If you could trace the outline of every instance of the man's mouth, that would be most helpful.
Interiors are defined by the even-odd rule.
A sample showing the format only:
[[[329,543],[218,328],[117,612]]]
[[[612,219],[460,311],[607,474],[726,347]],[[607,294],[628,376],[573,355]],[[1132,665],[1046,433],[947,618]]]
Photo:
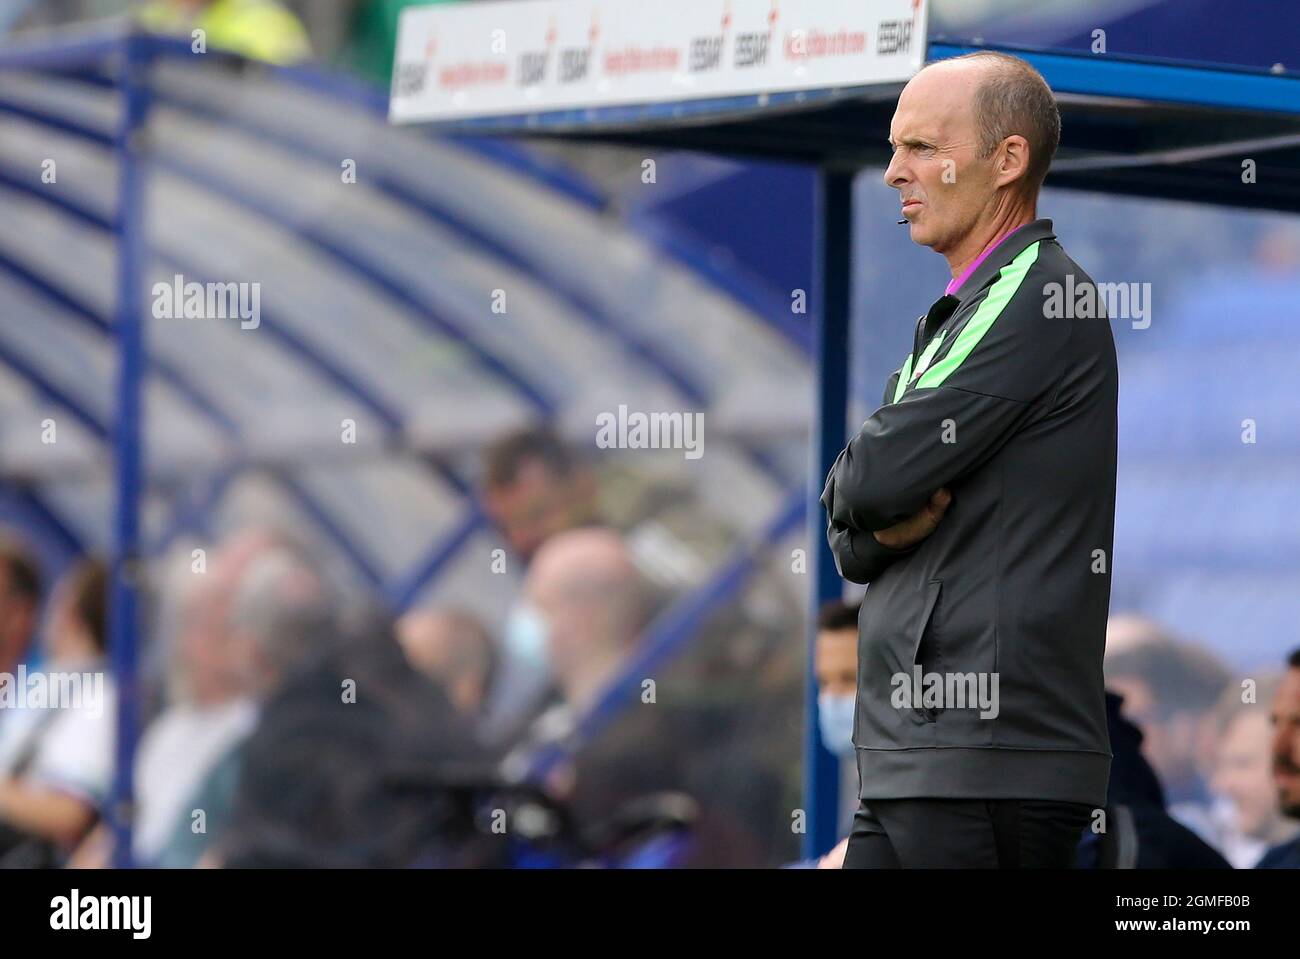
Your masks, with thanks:
[[[915,200],[907,200],[902,203],[902,212],[904,213],[917,208],[921,205],[921,201]]]

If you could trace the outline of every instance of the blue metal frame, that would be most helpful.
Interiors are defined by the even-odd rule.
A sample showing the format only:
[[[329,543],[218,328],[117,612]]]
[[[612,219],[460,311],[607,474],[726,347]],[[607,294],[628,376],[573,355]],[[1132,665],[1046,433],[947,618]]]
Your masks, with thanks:
[[[319,500],[295,477],[286,471],[280,471],[275,474],[277,482],[311,518],[326,535],[349,559],[361,573],[369,586],[378,591],[383,589],[384,577],[377,563],[361,546],[353,541]]]
[[[68,315],[88,326],[109,339],[116,335],[112,324],[86,303],[4,254],[0,251],[0,269],[45,299],[50,300],[66,311]],[[151,357],[151,367],[160,379],[178,392],[196,409],[230,437],[238,436],[239,425],[211,398],[168,363],[156,357]]]
[[[13,490],[0,487],[0,502],[19,511],[32,519],[50,535],[54,544],[66,560],[84,554],[84,544],[80,536],[52,506],[34,490],[25,487]]]
[[[211,536],[208,518],[233,480],[239,475],[242,466],[234,465],[223,469],[214,475],[204,477],[202,490],[196,495],[184,492],[177,496],[176,502],[163,533],[148,548],[149,555],[156,556],[163,553],[184,533],[196,530],[206,536]]]
[[[434,311],[399,278],[374,261],[354,256],[324,231],[298,220],[288,211],[252,194],[229,177],[222,177],[174,157],[155,158],[158,166],[195,183],[294,233],[320,252],[335,260],[340,266],[363,279],[412,311],[412,315],[430,329],[454,340],[470,353],[486,373],[508,385],[542,416],[555,412],[555,403],[508,361],[487,346],[466,327]]]
[[[433,546],[406,576],[389,586],[386,591],[391,609],[403,613],[412,606],[425,586],[437,577],[475,533],[486,526],[487,518],[476,503],[450,533]]]
[[[574,307],[573,316],[614,337],[635,356],[668,380],[694,402],[704,402],[706,389],[683,370],[647,337],[609,316],[578,288],[549,277],[547,282],[551,292]],[[455,216],[405,184],[381,171],[367,175],[367,183],[430,220],[457,233],[468,242],[540,281],[544,272],[536,262]],[[174,94],[162,94],[159,101],[179,106],[204,118],[251,134],[301,155],[334,164],[337,158],[280,131],[223,115],[220,111]],[[193,180],[197,175],[193,169],[169,163],[173,171]],[[226,186],[205,178],[201,184],[229,196]],[[266,213],[261,204],[245,203],[246,208]],[[272,217],[279,223],[285,219]]]
[[[457,232],[463,239],[541,282],[545,280],[552,293],[573,307],[573,317],[614,338],[623,348],[678,389],[691,403],[706,404],[711,400],[707,386],[678,363],[649,337],[604,310],[576,286],[546,275],[541,265],[434,203],[398,179],[381,172],[368,175],[368,183],[439,225]],[[279,130],[224,115],[221,111],[173,93],[160,93],[157,102],[181,107],[214,122],[239,129],[304,156],[332,164],[338,158]],[[337,365],[326,360],[311,345],[276,326],[273,331],[288,341],[324,374],[370,406],[393,429],[401,427],[400,419]],[[301,229],[282,210],[268,214],[265,206],[251,197],[230,194],[227,183],[217,181],[190,166],[164,160],[163,166],[239,202],[243,206],[288,228]],[[726,284],[723,272],[705,267],[702,256],[689,256],[666,238],[643,229],[647,238],[744,302],[734,282]],[[787,310],[766,303],[761,316],[804,351],[809,349],[808,337],[796,332]],[[743,453],[772,479],[782,481],[782,473],[763,457],[759,451],[741,443]],[[505,364],[504,358],[487,356],[477,342],[461,343],[476,351],[489,370],[495,370],[493,363]],[[525,392],[525,397],[536,406],[541,392],[532,386],[535,396]],[[515,385],[526,382],[522,373],[513,370]]]
[[[0,111],[15,117],[33,122],[107,148],[115,148],[116,142],[113,133],[50,111],[40,109],[0,96]]]
[[[844,588],[829,548],[820,498],[826,477],[844,443],[849,383],[852,252],[852,194],[854,175],[844,171],[821,171],[817,182],[815,238],[813,315],[817,318],[816,361],[819,370],[810,453],[811,472],[807,488],[811,612],[807,632],[804,741],[805,745],[804,790],[807,830],[802,840],[805,858],[822,855],[835,844],[838,829],[839,762],[821,741],[815,659],[816,616],[824,602],[842,598]]]
[[[145,488],[142,418],[143,383],[146,372],[143,287],[146,253],[142,130],[147,119],[151,97],[147,74],[154,56],[140,37],[128,36],[123,53],[121,82],[123,110],[115,147],[118,155],[119,194],[116,236],[118,255],[118,302],[116,326],[121,352],[115,431],[117,501],[112,564],[110,654],[118,698],[118,718],[114,783],[110,802],[104,812],[115,839],[113,862],[118,868],[131,866],[133,772],[138,735],[139,678],[137,666],[138,608],[144,565],[140,539],[141,503]]]
[[[681,263],[748,308],[807,354],[813,346],[805,328],[791,321],[787,304],[756,296],[744,280],[715,265],[706,254],[633,218],[628,225],[644,240],[675,261]],[[437,137],[441,143],[492,161],[592,210],[604,211],[610,199],[572,170],[547,161],[541,154],[525,150],[503,138],[458,135]],[[350,101],[381,117],[388,117],[388,95],[363,82],[302,67],[279,68],[280,77],[305,89]],[[381,177],[373,181],[377,187],[423,212],[427,202],[400,184],[387,182]],[[239,123],[241,127],[255,130],[259,136],[303,152],[316,152],[290,137],[257,125]],[[189,100],[164,94],[166,101],[180,103],[188,109],[228,123],[232,120]],[[517,257],[513,250],[491,246],[493,252],[530,271],[531,275],[540,275],[528,261]],[[614,331],[635,341],[640,336],[631,328]],[[468,232],[464,224],[434,216],[441,222],[446,222],[462,232]],[[585,304],[594,319],[601,314]],[[561,286],[557,291],[568,296],[572,292]],[[671,367],[660,370],[672,379]],[[648,354],[644,358],[654,361],[656,356]]]
[[[835,101],[880,94],[880,86],[863,85],[809,90],[592,108],[572,109],[444,121],[436,124],[436,128],[449,133],[477,134],[494,133],[555,132],[599,128],[602,132],[620,129],[641,131],[652,126],[675,126],[685,119],[698,121],[704,118],[720,121],[752,116],[755,111],[802,109],[811,104],[828,104]]]
[[[1012,53],[1028,61],[1040,71],[1054,91],[1061,93],[1144,100],[1265,112],[1300,114],[1300,79],[1294,74],[1279,74],[1224,67],[1193,66],[1182,62],[1153,59],[1120,58],[1098,55],[1050,53],[1000,44],[996,49]],[[991,48],[935,43],[928,48],[930,62]]]
[[[110,427],[90,410],[52,381],[23,357],[11,349],[5,341],[0,338],[0,363],[23,379],[48,401],[67,410],[79,423],[101,441],[107,442],[110,438]]]

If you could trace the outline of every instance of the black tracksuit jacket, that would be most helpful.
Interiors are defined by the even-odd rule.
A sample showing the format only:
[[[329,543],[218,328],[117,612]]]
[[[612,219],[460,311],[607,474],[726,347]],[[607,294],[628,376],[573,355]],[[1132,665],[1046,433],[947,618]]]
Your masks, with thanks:
[[[859,617],[859,679],[854,734],[863,798],[1011,798],[1061,800],[1104,805],[1111,762],[1102,667],[1109,602],[1115,504],[1118,374],[1110,321],[1060,307],[1093,283],[1057,243],[1050,219],[1026,224],[1002,242],[952,295],[944,295],[918,321],[912,352],[888,385],[883,402],[839,455],[826,481],[822,502],[828,513],[828,539],[842,577],[868,586]],[[941,485],[951,489],[953,501],[934,534],[907,550],[886,549],[871,535],[916,513]],[[901,697],[902,691],[923,690],[930,673],[948,690],[942,699]],[[972,701],[982,674],[985,694],[996,690],[996,709],[982,709]]]

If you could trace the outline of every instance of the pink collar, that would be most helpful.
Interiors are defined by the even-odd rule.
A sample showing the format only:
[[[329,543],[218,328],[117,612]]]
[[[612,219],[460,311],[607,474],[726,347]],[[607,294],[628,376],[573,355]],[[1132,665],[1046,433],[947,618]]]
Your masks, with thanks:
[[[1008,231],[988,246],[961,274],[950,281],[945,290],[945,295],[950,295],[956,292],[969,277],[1002,242],[1022,227],[1017,227]]]

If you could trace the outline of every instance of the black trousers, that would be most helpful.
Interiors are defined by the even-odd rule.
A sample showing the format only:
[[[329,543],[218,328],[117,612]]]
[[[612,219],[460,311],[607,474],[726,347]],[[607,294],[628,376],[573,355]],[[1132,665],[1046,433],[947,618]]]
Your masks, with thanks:
[[[994,800],[960,799],[861,800],[853,824],[843,868],[1072,868],[1077,848],[1093,810],[1088,804],[1053,801],[1004,799]]]

